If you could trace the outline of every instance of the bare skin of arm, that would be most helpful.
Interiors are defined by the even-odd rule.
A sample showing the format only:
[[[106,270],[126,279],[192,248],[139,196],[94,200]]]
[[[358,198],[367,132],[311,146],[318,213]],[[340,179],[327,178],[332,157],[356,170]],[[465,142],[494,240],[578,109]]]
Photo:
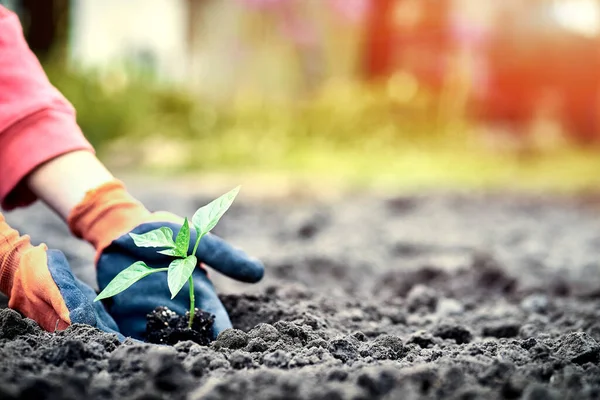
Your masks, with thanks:
[[[112,175],[104,165],[93,153],[86,151],[74,151],[53,159],[37,167],[26,179],[26,184],[33,193],[59,215],[62,219],[66,221],[71,211],[84,197],[88,191],[114,179]]]

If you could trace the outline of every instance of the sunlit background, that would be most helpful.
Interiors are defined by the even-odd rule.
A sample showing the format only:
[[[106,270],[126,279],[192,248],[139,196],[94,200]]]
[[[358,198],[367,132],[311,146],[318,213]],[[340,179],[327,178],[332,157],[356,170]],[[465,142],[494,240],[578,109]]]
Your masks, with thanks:
[[[101,157],[114,170],[168,176],[213,176],[270,188],[286,185],[393,190],[509,188],[523,190],[596,190],[600,185],[600,0],[186,0],[2,0],[21,16],[27,40],[42,62],[51,80],[77,108],[79,122]]]

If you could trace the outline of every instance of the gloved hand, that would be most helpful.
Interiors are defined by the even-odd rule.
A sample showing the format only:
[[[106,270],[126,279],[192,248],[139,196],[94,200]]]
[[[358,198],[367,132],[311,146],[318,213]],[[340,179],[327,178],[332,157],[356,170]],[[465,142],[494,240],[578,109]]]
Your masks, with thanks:
[[[156,248],[138,248],[128,233],[142,234],[164,226],[171,228],[175,238],[184,220],[174,214],[163,212],[152,213],[127,193],[123,184],[115,180],[89,192],[67,219],[73,234],[88,241],[95,246],[98,283],[101,290],[120,272],[136,261],[143,261],[152,268],[166,268],[174,258],[158,253]],[[172,301],[165,273],[160,272],[144,277],[126,290],[109,299],[106,306],[124,335],[143,340],[146,326],[146,315],[159,306],[166,306],[183,316],[189,308],[189,283],[185,285]],[[200,264],[205,264],[234,279],[250,283],[257,282],[263,278],[264,268],[262,264],[214,235],[208,234],[201,239],[196,255]],[[199,265],[193,273],[196,307],[214,315],[213,338],[232,325],[227,312],[219,299],[203,265]],[[195,230],[191,228],[190,253],[197,237]]]
[[[46,331],[62,330],[74,323],[87,324],[109,333],[115,333],[122,341],[125,337],[119,333],[117,325],[114,320],[107,312],[102,304],[92,302],[96,295],[93,289],[74,276],[63,253],[57,250],[49,250],[45,244],[33,247],[27,235],[20,236],[18,232],[7,225],[0,213],[0,291],[9,298],[9,307],[21,312],[24,316],[34,320]]]

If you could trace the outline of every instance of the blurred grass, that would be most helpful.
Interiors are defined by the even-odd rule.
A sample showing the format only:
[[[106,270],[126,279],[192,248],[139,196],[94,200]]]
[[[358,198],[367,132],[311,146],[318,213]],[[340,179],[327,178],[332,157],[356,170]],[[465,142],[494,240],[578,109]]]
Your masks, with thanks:
[[[356,188],[381,187],[399,189],[446,188],[498,188],[569,191],[600,188],[600,153],[568,144],[551,148],[531,148],[487,146],[480,139],[478,127],[457,113],[448,113],[443,101],[422,90],[409,76],[399,74],[383,85],[368,85],[345,81],[332,81],[302,101],[273,103],[250,93],[241,94],[226,104],[218,105],[188,93],[185,89],[158,83],[151,75],[67,70],[63,66],[50,64],[45,67],[52,82],[76,106],[79,124],[104,161],[112,168],[168,176],[196,173],[297,177],[317,182],[334,180]]]

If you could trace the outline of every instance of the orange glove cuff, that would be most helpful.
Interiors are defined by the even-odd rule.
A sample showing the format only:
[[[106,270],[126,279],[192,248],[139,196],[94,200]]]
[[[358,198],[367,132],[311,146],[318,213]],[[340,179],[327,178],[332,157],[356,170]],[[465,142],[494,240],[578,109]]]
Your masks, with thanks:
[[[150,212],[137,200],[127,192],[123,182],[116,180],[106,183],[88,192],[84,198],[70,213],[67,222],[72,234],[89,242],[95,247],[96,251],[95,261],[96,265],[103,250],[119,237],[129,232],[142,223],[162,221],[182,224],[184,219],[168,212]],[[199,263],[200,267],[206,270],[203,265]]]
[[[14,276],[20,264],[20,259],[23,251],[31,247],[30,241],[28,236],[20,236],[18,232],[9,226],[6,222],[2,214],[0,214],[0,291],[9,297],[13,284]]]
[[[97,254],[96,258],[114,240],[130,231],[137,226],[150,219],[151,213],[138,201],[129,194],[121,181],[114,180],[88,192],[84,198],[71,212],[67,220],[68,225],[73,235],[90,243],[95,247]]]
[[[0,291],[9,297],[9,307],[18,310],[24,315],[37,321],[42,328],[48,331],[66,328],[70,323],[69,312],[57,286],[55,285],[48,269],[47,246],[43,244],[39,246],[32,246],[28,235],[20,236],[18,232],[9,226],[5,221],[4,217],[0,213]]]

